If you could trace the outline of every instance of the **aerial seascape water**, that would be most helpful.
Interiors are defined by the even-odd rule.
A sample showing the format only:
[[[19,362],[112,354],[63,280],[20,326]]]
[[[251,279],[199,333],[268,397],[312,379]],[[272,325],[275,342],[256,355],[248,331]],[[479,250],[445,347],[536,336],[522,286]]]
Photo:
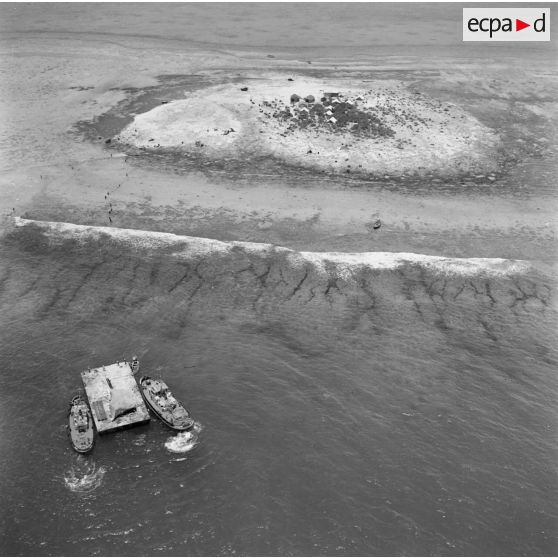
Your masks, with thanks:
[[[427,5],[412,19],[401,6],[300,6],[294,19],[285,17],[283,7],[170,5],[166,14],[151,4],[131,12],[126,4],[47,5],[3,6],[1,63],[13,72],[6,83],[1,183],[4,218],[0,246],[0,475],[0,555],[340,556],[345,555],[554,555],[558,550],[556,283],[555,248],[556,101],[555,62],[540,70],[556,51],[516,50],[521,95],[514,98],[504,77],[511,53],[503,50],[479,73],[483,96],[454,76],[473,75],[477,46],[466,49],[447,27],[462,9]],[[397,80],[472,111],[478,121],[502,134],[496,152],[499,170],[447,176],[422,173],[348,176],[284,163],[280,153],[213,160],[174,149],[144,153],[141,146],[118,144],[117,134],[164,101],[212,86],[248,84],[254,94],[264,63],[296,79],[333,79],[339,65],[346,81]],[[144,373],[163,377],[197,420],[192,432],[175,433],[158,421],[98,437],[92,454],[78,456],[68,444],[65,413],[84,369],[128,358],[137,353]],[[370,40],[366,17],[384,24]],[[444,30],[431,40],[434,19]],[[379,67],[389,67],[389,76],[378,77]]]
[[[518,275],[471,278],[423,270],[417,265],[379,272],[369,283],[373,302],[346,281],[337,295],[326,295],[328,282],[315,279],[289,299],[300,279],[285,272],[286,285],[272,272],[261,300],[249,274],[232,257],[193,259],[141,249],[94,239],[80,243],[66,241],[52,248],[39,230],[15,236],[1,258],[11,264],[3,277],[4,357],[2,424],[5,433],[17,417],[13,435],[26,442],[3,451],[3,473],[13,481],[1,494],[12,505],[3,518],[8,549],[24,553],[83,554],[228,554],[404,554],[410,549],[419,554],[523,554],[535,544],[541,553],[553,551],[555,505],[548,495],[554,488],[556,353],[547,349],[554,324],[547,302],[548,279],[535,271]],[[183,393],[200,423],[195,444],[155,423],[102,438],[91,457],[75,456],[67,444],[62,412],[77,370],[91,362],[104,362],[137,350],[146,369],[162,372],[177,393]],[[197,290],[196,264],[201,261],[210,280]],[[41,521],[28,523],[29,514],[40,514]],[[38,412],[46,400],[53,413]],[[23,308],[36,309],[25,319]]]

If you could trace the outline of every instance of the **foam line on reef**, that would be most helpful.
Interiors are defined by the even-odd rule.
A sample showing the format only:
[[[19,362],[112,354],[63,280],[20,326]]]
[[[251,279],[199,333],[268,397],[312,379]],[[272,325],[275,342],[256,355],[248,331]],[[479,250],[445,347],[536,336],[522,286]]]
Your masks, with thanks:
[[[445,274],[472,276],[481,274],[494,276],[524,273],[532,269],[532,264],[524,260],[514,260],[499,258],[456,258],[404,252],[320,252],[298,251],[270,244],[236,241],[221,241],[213,239],[178,235],[171,233],[98,226],[90,226],[59,222],[36,221],[15,217],[14,221],[15,227],[23,228],[30,226],[37,227],[47,236],[54,240],[59,239],[87,240],[107,238],[139,248],[153,250],[175,248],[174,256],[191,257],[203,255],[220,254],[225,255],[239,249],[246,254],[283,256],[294,265],[309,265],[318,270],[334,270],[338,275],[342,276],[358,269],[392,270],[406,266],[414,265]]]

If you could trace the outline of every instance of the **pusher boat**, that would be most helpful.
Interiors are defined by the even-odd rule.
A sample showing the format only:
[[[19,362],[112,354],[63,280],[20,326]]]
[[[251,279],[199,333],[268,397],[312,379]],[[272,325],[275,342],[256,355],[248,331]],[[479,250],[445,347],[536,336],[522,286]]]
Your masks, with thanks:
[[[191,429],[194,425],[194,420],[189,413],[184,407],[173,395],[166,384],[161,379],[153,379],[147,376],[142,376],[139,383],[142,394],[148,406],[166,425],[175,430],[184,431]]]

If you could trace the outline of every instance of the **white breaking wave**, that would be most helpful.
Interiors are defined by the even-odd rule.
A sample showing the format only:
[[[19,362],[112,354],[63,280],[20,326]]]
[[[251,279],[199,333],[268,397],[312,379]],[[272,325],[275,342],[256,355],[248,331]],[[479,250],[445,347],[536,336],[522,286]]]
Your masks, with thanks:
[[[305,259],[312,262],[317,266],[323,268],[326,262],[337,264],[339,269],[348,273],[351,268],[394,269],[410,264],[415,264],[448,274],[470,276],[482,274],[489,275],[508,275],[527,272],[532,266],[529,262],[522,260],[511,260],[499,258],[453,258],[402,252],[398,253],[390,252],[341,253],[335,252],[321,253],[311,252],[300,252],[301,256]]]
[[[176,250],[172,255],[186,258],[199,255],[226,254],[238,247],[247,253],[264,255],[269,254],[284,255],[293,265],[310,264],[318,271],[334,271],[340,276],[349,276],[352,271],[362,268],[382,270],[392,270],[409,265],[416,265],[446,274],[469,276],[481,275],[502,276],[528,272],[532,267],[530,262],[523,260],[514,260],[499,258],[457,258],[401,252],[298,252],[294,250],[269,244],[235,241],[225,242],[207,238],[184,236],[168,233],[131,229],[97,226],[88,226],[59,222],[34,221],[16,217],[14,221],[16,227],[35,226],[54,241],[68,239],[88,241],[94,239],[108,238],[116,242],[127,243],[134,247],[156,250],[175,246]]]

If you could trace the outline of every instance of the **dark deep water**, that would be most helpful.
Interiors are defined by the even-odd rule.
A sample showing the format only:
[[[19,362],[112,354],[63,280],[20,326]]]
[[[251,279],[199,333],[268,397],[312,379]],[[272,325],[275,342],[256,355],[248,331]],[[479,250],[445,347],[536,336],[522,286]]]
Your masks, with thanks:
[[[281,255],[271,258],[236,250],[226,255],[177,257],[164,250],[153,251],[101,240],[50,244],[40,231],[27,227],[8,234],[2,243],[0,419],[1,431],[0,471],[4,480],[0,496],[1,554],[54,555],[319,555],[551,555],[557,553],[556,458],[557,356],[551,342],[556,323],[550,279],[536,272],[522,276],[482,278],[447,277],[412,266],[394,271],[362,271],[355,282],[316,276],[311,270],[300,288],[301,269],[289,269]],[[138,352],[144,372],[162,375],[200,423],[197,444],[184,444],[155,419],[148,425],[99,438],[92,455],[80,458],[70,450],[65,431],[65,407],[79,385],[81,369],[114,361]]]

